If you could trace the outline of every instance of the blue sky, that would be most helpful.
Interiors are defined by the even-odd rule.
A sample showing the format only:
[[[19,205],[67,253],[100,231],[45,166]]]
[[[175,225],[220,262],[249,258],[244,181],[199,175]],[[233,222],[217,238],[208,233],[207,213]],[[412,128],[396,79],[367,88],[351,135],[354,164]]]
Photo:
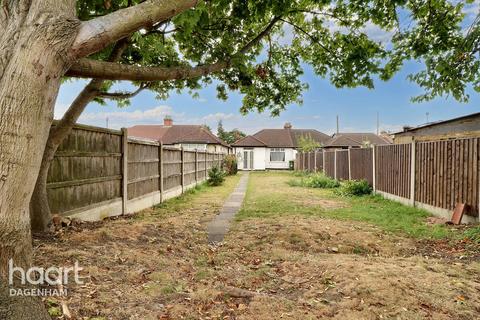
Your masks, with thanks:
[[[309,89],[303,93],[303,105],[291,105],[278,117],[272,118],[268,113],[260,114],[253,112],[244,117],[238,112],[242,98],[239,94],[231,93],[227,101],[217,100],[214,84],[199,91],[200,98],[193,98],[189,95],[172,93],[169,99],[163,101],[155,99],[154,93],[144,91],[132,100],[130,106],[120,109],[113,101],[106,106],[91,103],[78,122],[105,127],[107,117],[111,128],[129,127],[138,124],[161,124],[165,115],[171,115],[175,124],[207,124],[216,132],[217,122],[221,119],[226,129],[238,128],[243,131],[250,134],[264,128],[281,128],[285,122],[291,122],[294,128],[313,128],[329,134],[334,133],[336,125],[336,116],[340,116],[340,130],[344,132],[374,132],[376,128],[376,113],[380,114],[380,130],[399,131],[403,125],[418,125],[426,122],[426,113],[428,112],[430,121],[443,120],[480,111],[480,96],[472,90],[470,93],[470,101],[466,104],[457,102],[452,98],[439,98],[426,103],[411,103],[410,98],[421,93],[422,89],[407,80],[407,75],[422,69],[421,63],[408,62],[394,78],[388,82],[376,81],[374,90],[364,88],[338,89],[329,83],[328,79],[320,78],[307,66],[302,80],[309,84]],[[73,82],[69,82],[62,85],[55,109],[55,117],[59,118],[85,84],[83,80]],[[130,86],[126,83],[118,87],[125,89]],[[478,13],[478,2],[475,7],[472,13]],[[375,30],[379,37],[386,36]]]

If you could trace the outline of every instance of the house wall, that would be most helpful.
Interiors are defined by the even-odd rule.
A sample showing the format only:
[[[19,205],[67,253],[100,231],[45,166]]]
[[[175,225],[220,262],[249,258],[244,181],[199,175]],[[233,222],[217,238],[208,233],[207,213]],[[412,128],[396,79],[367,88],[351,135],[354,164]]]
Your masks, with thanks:
[[[176,148],[180,148],[183,146],[186,150],[190,150],[194,151],[196,149],[199,151],[206,151],[210,153],[216,153],[229,154],[229,149],[231,148],[228,148],[219,144],[173,144],[175,145],[171,145]]]
[[[411,143],[413,141],[431,141],[451,139],[465,138],[480,137],[480,116],[466,119],[461,119],[442,124],[434,125],[403,133],[395,134],[394,141],[395,144]]]
[[[297,152],[295,149],[291,148],[284,148],[285,150],[285,161],[279,162],[274,161],[270,161],[270,154],[271,148],[265,148],[265,168],[268,169],[288,169],[289,167],[289,161],[294,161]]]
[[[237,147],[233,149],[237,157],[238,167],[239,171],[244,169],[243,158],[243,154],[244,150],[253,150],[254,152],[254,161],[253,170],[264,170],[266,169],[265,165],[266,163],[265,159],[266,153],[266,148],[262,147],[246,148],[241,147]]]
[[[228,154],[229,152],[229,148],[226,147],[218,144],[210,144],[207,146],[207,150],[208,152],[217,153],[221,153]]]

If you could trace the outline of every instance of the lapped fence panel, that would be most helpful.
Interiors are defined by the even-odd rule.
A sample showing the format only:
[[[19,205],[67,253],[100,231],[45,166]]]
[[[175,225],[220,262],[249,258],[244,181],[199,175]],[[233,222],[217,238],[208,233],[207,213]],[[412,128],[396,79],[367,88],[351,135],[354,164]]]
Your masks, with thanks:
[[[51,164],[47,179],[47,193],[49,205],[52,213],[59,214],[69,211],[122,197],[122,132],[115,130],[110,130],[81,125],[76,125],[72,131],[60,145]]]
[[[181,187],[182,181],[182,151],[178,149],[168,148],[164,148],[163,153],[163,178],[164,190],[168,190],[176,188]]]
[[[160,189],[159,156],[159,144],[154,142],[148,143],[145,141],[137,141],[130,139],[128,143],[128,151],[127,155],[128,159],[128,200],[133,199],[143,195],[151,193]]]

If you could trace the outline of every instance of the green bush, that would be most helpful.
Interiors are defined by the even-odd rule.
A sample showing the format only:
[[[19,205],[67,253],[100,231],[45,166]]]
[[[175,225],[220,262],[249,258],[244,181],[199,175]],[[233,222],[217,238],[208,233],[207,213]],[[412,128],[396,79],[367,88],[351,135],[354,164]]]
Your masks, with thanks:
[[[358,196],[367,195],[372,193],[372,189],[368,182],[365,180],[351,180],[353,181],[348,181],[342,182],[341,186],[338,191],[337,191],[339,195],[346,196]]]
[[[306,187],[317,188],[335,188],[340,186],[339,182],[329,177],[322,173],[317,173],[309,176],[304,179],[304,182]]]
[[[238,171],[238,168],[237,159],[235,155],[226,155],[222,162],[222,165],[227,175],[236,175]]]
[[[225,171],[223,171],[220,167],[216,166],[213,166],[208,172],[208,177],[207,181],[210,186],[219,186],[224,182],[225,178]]]
[[[310,173],[306,171],[298,170],[296,172],[295,170],[292,174],[293,176],[300,177],[304,177],[309,175]]]
[[[291,186],[300,186],[314,188],[335,188],[340,186],[339,182],[329,177],[322,173],[317,173],[313,174],[302,171],[298,171],[294,173],[294,176],[299,176],[303,178],[301,180],[293,179],[287,182]]]

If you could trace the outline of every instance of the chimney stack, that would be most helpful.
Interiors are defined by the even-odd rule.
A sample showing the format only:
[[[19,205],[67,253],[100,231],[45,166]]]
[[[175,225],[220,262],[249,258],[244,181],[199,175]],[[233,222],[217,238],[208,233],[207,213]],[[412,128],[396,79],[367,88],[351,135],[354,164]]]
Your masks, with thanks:
[[[171,117],[169,116],[165,116],[164,121],[164,126],[171,126],[173,125],[173,121]]]
[[[285,129],[292,129],[292,126],[290,122],[286,122],[288,123],[285,123],[284,128]]]

